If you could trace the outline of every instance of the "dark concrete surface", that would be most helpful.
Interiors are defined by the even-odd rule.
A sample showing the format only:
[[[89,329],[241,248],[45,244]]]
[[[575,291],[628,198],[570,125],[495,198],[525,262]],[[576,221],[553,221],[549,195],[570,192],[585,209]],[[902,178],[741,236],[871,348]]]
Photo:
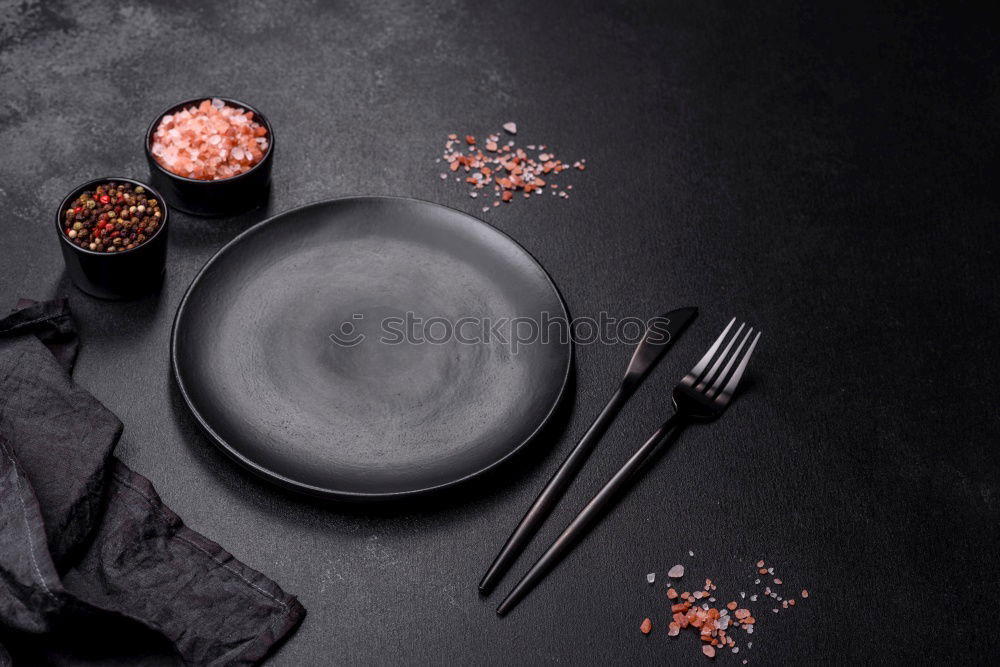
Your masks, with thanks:
[[[163,498],[186,522],[299,596],[310,612],[301,629],[273,658],[272,664],[704,663],[694,637],[666,638],[665,572],[677,561],[688,565],[689,581],[712,576],[726,597],[747,588],[758,557],[778,564],[786,587],[813,593],[792,612],[762,615],[752,650],[716,658],[719,664],[798,664],[983,662],[1000,657],[991,620],[1000,589],[996,565],[1000,513],[998,363],[997,41],[988,16],[971,5],[799,3],[466,3],[4,2],[0,14],[0,301],[68,295],[82,328],[83,347],[75,378],[124,420],[120,457],[153,481]],[[525,200],[483,217],[526,246],[549,269],[574,315],[651,315],[675,306],[698,304],[701,316],[625,410],[516,575],[667,413],[667,390],[732,314],[749,318],[765,330],[748,389],[722,421],[686,432],[615,511],[519,609],[500,621],[475,585],[505,535],[609,394],[630,354],[624,347],[581,346],[567,427],[494,475],[441,499],[384,507],[330,505],[289,495],[239,471],[197,431],[169,378],[168,329],[180,296],[201,265],[233,235],[266,215],[319,199],[350,194],[405,194],[480,212],[455,182],[441,182],[434,161],[447,132],[480,134],[517,120],[522,143],[546,143],[564,157],[589,159],[569,199]],[[100,175],[147,176],[140,140],[152,115],[174,101],[202,94],[226,94],[258,105],[277,129],[274,187],[268,209],[236,218],[198,219],[177,214],[171,223],[167,281],[158,294],[127,304],[95,301],[68,285],[50,217],[62,194],[78,183]],[[644,616],[655,620],[652,637],[637,633]],[[96,653],[115,642],[95,637]]]

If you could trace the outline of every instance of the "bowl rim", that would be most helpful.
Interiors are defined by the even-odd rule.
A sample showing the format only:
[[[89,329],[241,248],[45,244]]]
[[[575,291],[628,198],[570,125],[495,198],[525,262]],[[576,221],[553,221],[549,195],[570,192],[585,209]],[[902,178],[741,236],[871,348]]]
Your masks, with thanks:
[[[59,209],[55,212],[55,220],[56,230],[62,242],[74,250],[86,254],[103,257],[114,257],[128,255],[147,246],[165,230],[169,217],[169,208],[162,196],[156,189],[143,182],[130,178],[124,177],[110,176],[90,180],[74,188],[61,200]],[[133,248],[112,253],[94,251],[75,244],[66,235],[63,229],[63,212],[67,210],[68,204],[80,194],[86,190],[101,184],[105,184],[111,182],[127,182],[144,188],[154,196],[160,204],[163,215],[159,226],[150,237],[140,244]]]
[[[185,183],[204,186],[220,183],[231,183],[250,176],[269,160],[274,148],[274,134],[273,127],[266,116],[255,107],[237,99],[221,96],[199,96],[169,106],[156,115],[148,127],[144,139],[144,151],[148,160],[153,167],[171,178]],[[152,153],[150,147],[153,135],[157,126],[165,115],[178,111],[182,108],[198,104],[207,99],[220,99],[229,106],[240,107],[252,112],[255,120],[259,122],[266,128],[269,141],[267,150],[259,162],[245,172],[222,179],[212,180],[194,179],[174,173],[162,166]]]

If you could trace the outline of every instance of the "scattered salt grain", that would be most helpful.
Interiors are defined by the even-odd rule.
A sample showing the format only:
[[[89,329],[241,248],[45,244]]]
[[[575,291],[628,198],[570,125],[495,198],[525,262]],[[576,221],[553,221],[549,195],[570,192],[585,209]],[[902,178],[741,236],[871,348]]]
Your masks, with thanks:
[[[517,134],[517,125],[513,122],[508,122],[503,124],[502,128],[510,134],[515,135]]]
[[[742,630],[748,637],[755,632],[757,621],[751,607],[741,607],[733,600],[717,608],[712,605],[718,600],[707,591],[716,591],[717,585],[710,579],[705,579],[704,590],[680,593],[673,587],[668,588],[667,593],[672,620],[668,625],[668,636],[677,636],[686,628],[693,628],[701,637],[703,655],[713,658],[719,650],[729,649],[733,653],[739,653],[741,648],[750,649],[753,643],[749,641],[743,646],[738,645],[737,630]],[[794,600],[784,600],[768,587],[764,587],[764,599],[774,598],[781,604],[780,608],[771,608],[772,613],[786,610],[794,604]],[[683,566],[675,565],[667,574],[674,579],[684,576]],[[757,602],[759,594],[749,595],[750,602]],[[740,591],[740,598],[748,598],[746,591]],[[646,576],[651,584],[654,572]],[[808,598],[808,591],[803,589],[802,596]],[[764,609],[757,608],[758,613],[763,613]]]
[[[568,200],[568,186],[561,191],[554,183],[546,183],[546,179],[571,168],[568,164],[557,158],[551,151],[538,154],[538,161],[516,145],[515,141],[511,140],[501,147],[499,133],[490,133],[483,142],[473,135],[466,135],[463,142],[459,141],[457,133],[448,135],[443,153],[437,160],[447,162],[450,172],[464,171],[465,179],[456,177],[456,181],[464,181],[472,186],[472,192],[492,187],[495,197],[501,197],[503,202],[510,203],[514,195],[519,192],[526,198],[543,194],[545,189],[550,188],[553,195]],[[511,135],[517,132],[516,126],[511,123],[504,127]],[[458,144],[466,145],[467,152],[462,150]],[[581,164],[586,160],[578,160],[573,166]],[[539,150],[545,149],[545,145],[538,145]],[[485,146],[485,153],[480,147]]]
[[[651,572],[646,575],[646,579],[648,584],[653,584],[655,581],[655,573]]]
[[[694,552],[689,550],[689,557],[694,557]],[[566,188],[568,189],[572,189],[572,185],[571,185]]]

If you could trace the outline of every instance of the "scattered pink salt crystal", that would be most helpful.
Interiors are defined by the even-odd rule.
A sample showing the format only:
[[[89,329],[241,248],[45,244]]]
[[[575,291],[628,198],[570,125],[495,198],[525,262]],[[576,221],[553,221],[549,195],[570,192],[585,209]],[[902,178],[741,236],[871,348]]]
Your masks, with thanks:
[[[683,577],[684,573],[684,566],[681,564],[677,564],[671,568],[668,572],[668,577],[673,578],[679,578]]]
[[[716,651],[714,647],[710,645],[702,645],[702,651],[704,655],[710,658],[714,658],[716,654]]]
[[[508,122],[503,124],[502,128],[510,134],[515,135],[517,134],[517,125],[513,122]]]

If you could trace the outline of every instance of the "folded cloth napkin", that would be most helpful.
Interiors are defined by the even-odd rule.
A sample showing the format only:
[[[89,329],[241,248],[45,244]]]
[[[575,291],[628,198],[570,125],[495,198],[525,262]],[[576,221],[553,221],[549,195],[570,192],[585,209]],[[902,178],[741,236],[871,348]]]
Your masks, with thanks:
[[[111,455],[123,428],[118,418],[69,378],[77,352],[77,334],[65,300],[42,303],[19,302],[19,309],[0,321],[0,629],[0,665],[10,660],[2,641],[13,647],[20,638],[43,635],[56,647],[62,634],[74,628],[137,623],[163,635],[186,663],[214,665],[255,664],[297,627],[306,613],[301,604],[265,576],[242,563],[213,542],[184,526],[180,518],[162,503],[150,482]]]

